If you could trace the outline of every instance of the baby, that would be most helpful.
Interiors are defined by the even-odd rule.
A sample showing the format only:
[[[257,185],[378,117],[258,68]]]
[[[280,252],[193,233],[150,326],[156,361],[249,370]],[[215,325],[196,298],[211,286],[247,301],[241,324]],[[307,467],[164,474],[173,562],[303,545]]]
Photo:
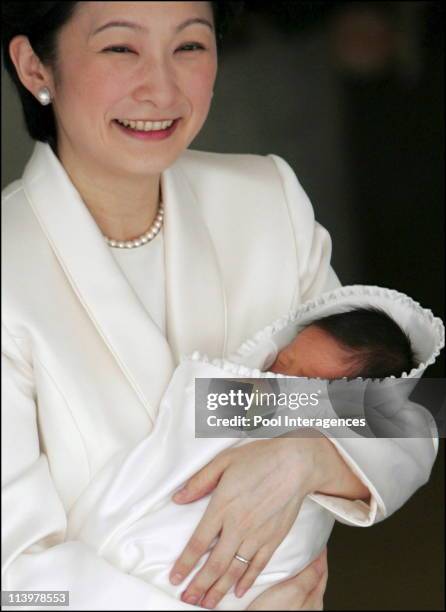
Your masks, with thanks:
[[[350,378],[383,378],[391,376],[399,377],[404,372],[409,373],[416,365],[416,359],[409,338],[393,319],[382,310],[375,308],[358,308],[335,314],[314,320],[298,333],[292,342],[279,351],[276,359],[268,371],[285,375],[310,378],[336,379],[345,377]]]
[[[178,366],[166,391],[153,431],[138,444],[115,455],[94,478],[69,514],[67,538],[82,539],[112,564],[150,584],[153,591],[153,599],[147,602],[147,609],[179,609],[181,592],[206,560],[206,554],[184,584],[175,586],[170,583],[169,573],[204,513],[211,496],[206,496],[191,504],[177,505],[172,500],[172,494],[190,477],[222,451],[241,441],[233,438],[195,438],[195,378],[231,378],[224,368],[211,362],[189,359]],[[278,355],[267,371],[292,376],[330,379],[356,376],[378,378],[409,372],[416,364],[409,340],[393,319],[381,311],[373,308],[358,308],[349,311],[316,319],[306,326]],[[253,599],[265,589],[299,572],[315,558],[326,545],[334,523],[334,516],[309,496],[304,501],[296,521],[251,589],[240,599],[230,590],[216,608],[230,610],[245,609]]]

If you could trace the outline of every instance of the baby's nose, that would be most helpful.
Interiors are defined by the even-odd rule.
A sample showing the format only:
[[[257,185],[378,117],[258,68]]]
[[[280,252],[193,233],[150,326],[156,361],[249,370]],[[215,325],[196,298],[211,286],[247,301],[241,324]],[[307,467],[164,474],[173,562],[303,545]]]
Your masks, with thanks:
[[[277,357],[273,364],[266,370],[274,373],[281,373],[279,367],[279,360]]]

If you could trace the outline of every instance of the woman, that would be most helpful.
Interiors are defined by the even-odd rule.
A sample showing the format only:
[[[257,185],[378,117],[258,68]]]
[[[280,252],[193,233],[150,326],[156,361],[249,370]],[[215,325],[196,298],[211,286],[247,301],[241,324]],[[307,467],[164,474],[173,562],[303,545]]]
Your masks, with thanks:
[[[297,304],[339,284],[329,264],[331,247],[328,233],[314,221],[311,206],[288,165],[278,157],[228,156],[186,151],[207,118],[217,69],[216,35],[222,3],[192,2],[69,2],[35,3],[32,8],[6,3],[4,50],[5,64],[19,89],[29,133],[39,142],[21,180],[10,185],[4,193],[4,335],[5,423],[4,496],[6,512],[4,577],[7,589],[68,589],[73,609],[150,609],[151,586],[117,570],[77,541],[63,541],[67,513],[97,471],[118,451],[136,444],[151,431],[161,398],[180,355],[198,349],[216,356],[229,354],[247,337]],[[369,526],[397,509],[428,477],[436,452],[431,440],[330,440],[323,438],[262,440],[219,456],[193,478],[176,501],[186,504],[213,490],[213,514],[206,513],[171,573],[172,581],[182,582],[217,535],[219,539],[206,564],[183,593],[183,602],[170,602],[170,607],[215,606],[233,584],[240,593],[249,588],[293,524],[305,495],[311,493],[342,522]],[[316,609],[321,606],[326,574],[323,558],[294,579],[267,591],[251,605],[251,609]],[[253,507],[253,490],[266,501],[260,508]],[[45,503],[27,506],[24,499],[43,499]]]

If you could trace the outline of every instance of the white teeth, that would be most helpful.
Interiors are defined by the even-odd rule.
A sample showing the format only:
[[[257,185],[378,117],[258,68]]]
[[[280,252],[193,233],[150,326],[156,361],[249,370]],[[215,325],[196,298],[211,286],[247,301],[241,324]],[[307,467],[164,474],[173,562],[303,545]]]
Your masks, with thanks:
[[[159,121],[154,122],[150,121],[139,121],[127,120],[116,120],[120,123],[127,127],[141,131],[153,131],[158,130],[165,129],[169,127],[173,124],[173,120]]]

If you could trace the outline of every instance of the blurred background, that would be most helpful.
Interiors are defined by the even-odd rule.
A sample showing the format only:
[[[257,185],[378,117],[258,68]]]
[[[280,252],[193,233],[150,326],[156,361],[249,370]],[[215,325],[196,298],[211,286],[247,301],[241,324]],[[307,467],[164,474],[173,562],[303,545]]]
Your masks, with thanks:
[[[443,5],[439,2],[360,2],[264,2],[257,0],[245,2],[244,11],[224,39],[213,105],[207,124],[191,148],[221,152],[280,155],[290,164],[311,199],[318,221],[328,229],[333,239],[333,266],[343,284],[374,284],[401,290],[444,319],[444,66]],[[368,530],[337,524],[329,546],[329,581],[325,601],[326,610],[444,610],[444,448],[443,443],[431,479],[397,514]],[[17,98],[3,70],[2,107],[2,187],[20,176],[34,145],[26,135]],[[427,371],[427,376],[444,377],[444,357]]]

